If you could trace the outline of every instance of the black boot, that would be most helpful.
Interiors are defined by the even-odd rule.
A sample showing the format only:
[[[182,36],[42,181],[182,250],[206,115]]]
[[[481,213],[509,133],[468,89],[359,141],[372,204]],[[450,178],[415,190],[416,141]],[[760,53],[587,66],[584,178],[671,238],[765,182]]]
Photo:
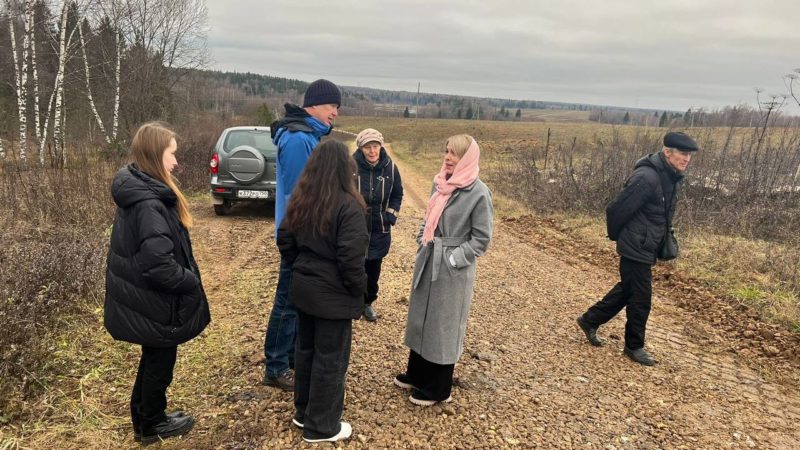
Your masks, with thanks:
[[[378,316],[371,304],[370,305],[369,303],[364,305],[363,315],[366,320],[373,322],[378,320]]]
[[[643,348],[632,350],[625,346],[624,349],[624,353],[631,359],[636,362],[646,366],[652,366],[656,364],[656,362],[652,355]]]
[[[183,416],[179,417],[167,417],[167,419],[157,424],[142,429],[141,442],[142,445],[147,445],[158,442],[166,438],[180,436],[189,432],[192,428],[194,424],[194,418],[191,416]]]
[[[141,429],[140,427],[138,424],[134,425],[134,439],[137,443],[141,441]],[[167,414],[167,418],[174,418],[181,417],[185,416],[185,415],[184,411],[178,410]]]
[[[576,321],[579,326],[586,336],[587,340],[594,346],[603,346],[603,341],[596,336],[597,328],[591,328],[584,320],[583,315],[577,317]]]

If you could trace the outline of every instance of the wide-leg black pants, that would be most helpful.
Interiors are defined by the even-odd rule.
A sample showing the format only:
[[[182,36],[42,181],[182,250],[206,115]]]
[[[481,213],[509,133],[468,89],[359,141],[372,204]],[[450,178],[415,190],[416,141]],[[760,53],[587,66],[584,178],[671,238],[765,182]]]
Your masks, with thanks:
[[[352,319],[332,320],[319,318],[305,313],[298,309],[298,326],[295,353],[295,388],[294,393],[295,411],[295,419],[304,424],[303,433],[304,437],[311,439],[327,438],[336,435],[340,430],[340,423],[344,404],[345,382],[346,373],[349,363],[352,333]]]
[[[406,373],[409,380],[414,387],[431,400],[439,401],[443,401],[450,397],[453,382],[454,364],[444,365],[431,362],[412,350],[410,352]]]

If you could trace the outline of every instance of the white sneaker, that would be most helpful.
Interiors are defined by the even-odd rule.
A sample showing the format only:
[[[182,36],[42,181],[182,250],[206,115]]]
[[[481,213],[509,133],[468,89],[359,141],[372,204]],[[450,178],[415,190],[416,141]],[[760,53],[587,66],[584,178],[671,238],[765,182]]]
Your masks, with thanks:
[[[432,406],[439,402],[435,400],[432,400],[415,398],[413,394],[409,396],[410,402],[416,405],[421,406]],[[452,396],[450,396],[446,399],[441,401],[441,403],[448,403],[453,401]]]
[[[302,429],[304,426],[304,424],[300,422],[295,418],[293,418],[292,421],[293,424],[297,427]]]
[[[303,440],[310,443],[323,442],[334,442],[350,438],[352,434],[352,427],[349,423],[342,421],[340,431],[335,435],[331,437],[327,438],[315,439],[310,439],[303,436]]]

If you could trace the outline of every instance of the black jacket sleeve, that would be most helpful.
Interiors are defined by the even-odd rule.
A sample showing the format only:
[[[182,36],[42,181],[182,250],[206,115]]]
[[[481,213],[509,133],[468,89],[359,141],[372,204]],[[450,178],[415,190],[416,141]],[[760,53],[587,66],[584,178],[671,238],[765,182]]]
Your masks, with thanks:
[[[626,182],[622,190],[617,196],[606,208],[607,230],[608,236],[612,241],[616,241],[624,227],[643,206],[654,193],[658,182],[658,177],[656,172],[652,169],[642,167],[636,169],[629,179]]]
[[[138,251],[135,258],[142,276],[152,289],[165,291],[171,294],[183,294],[192,292],[197,288],[200,282],[198,277],[190,270],[179,264],[174,257],[174,249],[173,232],[170,228],[165,215],[168,211],[163,207],[157,207],[150,204],[144,204],[137,210],[136,219],[136,224],[139,236]]]
[[[291,265],[293,264],[299,253],[296,237],[293,232],[292,232],[285,227],[286,221],[283,221],[277,232],[277,245],[283,259]]]
[[[336,252],[337,265],[345,288],[354,296],[363,296],[366,291],[367,280],[364,265],[369,239],[363,212],[354,199],[347,195],[344,203],[339,210],[337,221]]]

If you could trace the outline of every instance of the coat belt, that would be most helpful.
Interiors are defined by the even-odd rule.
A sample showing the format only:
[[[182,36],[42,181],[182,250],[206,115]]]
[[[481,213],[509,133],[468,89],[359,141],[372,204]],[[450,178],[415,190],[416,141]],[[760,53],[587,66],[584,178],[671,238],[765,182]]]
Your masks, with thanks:
[[[416,289],[419,283],[428,260],[428,253],[433,249],[432,268],[432,282],[437,281],[441,264],[445,257],[444,252],[444,247],[457,247],[468,240],[466,237],[434,237],[432,241],[420,250],[425,253],[422,264],[413,283],[413,288]]]

